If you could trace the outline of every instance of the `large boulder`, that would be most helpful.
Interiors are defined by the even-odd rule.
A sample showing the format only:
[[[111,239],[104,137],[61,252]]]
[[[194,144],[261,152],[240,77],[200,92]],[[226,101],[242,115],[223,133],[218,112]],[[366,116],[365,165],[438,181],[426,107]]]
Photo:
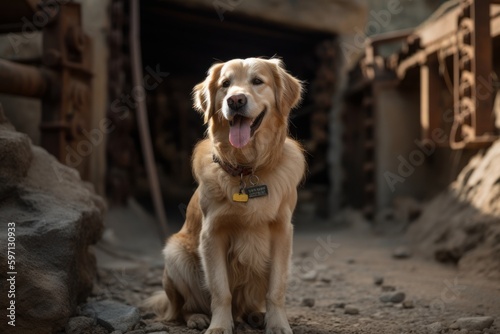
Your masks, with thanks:
[[[31,145],[31,141],[26,135],[16,132],[0,110],[0,282],[0,306],[3,315],[0,324],[0,332],[5,333],[39,334],[52,333],[64,327],[69,317],[75,313],[77,304],[85,300],[91,290],[93,279],[96,273],[96,260],[88,247],[98,241],[103,231],[103,215],[105,207],[102,199],[96,195],[90,185],[82,181],[76,171],[60,164],[57,160],[43,149]]]

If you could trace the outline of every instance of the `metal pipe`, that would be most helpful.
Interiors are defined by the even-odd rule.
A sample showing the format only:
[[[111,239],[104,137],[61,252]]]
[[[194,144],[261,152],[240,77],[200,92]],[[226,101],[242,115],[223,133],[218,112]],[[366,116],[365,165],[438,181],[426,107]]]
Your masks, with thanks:
[[[45,97],[49,91],[50,85],[50,74],[48,72],[32,66],[15,63],[4,59],[0,59],[0,93],[24,96],[27,97],[40,98]]]
[[[162,243],[167,235],[167,220],[156,167],[149,128],[149,124],[145,99],[138,99],[137,104],[137,114],[141,145],[148,177],[150,189],[161,234]],[[139,87],[143,84],[142,77],[143,79],[142,65],[140,35],[139,31],[140,27],[140,15],[139,0],[131,0],[131,24],[130,39],[133,87]]]

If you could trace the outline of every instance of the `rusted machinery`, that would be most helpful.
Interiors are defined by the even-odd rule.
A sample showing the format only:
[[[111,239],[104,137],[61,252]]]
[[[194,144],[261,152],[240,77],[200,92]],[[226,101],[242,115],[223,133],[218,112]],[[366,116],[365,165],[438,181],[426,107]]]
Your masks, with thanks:
[[[430,20],[415,29],[396,32],[375,36],[367,41],[364,57],[360,60],[357,67],[351,74],[351,81],[348,96],[355,96],[360,102],[356,106],[362,116],[359,124],[366,125],[364,134],[366,151],[363,155],[363,172],[358,173],[364,178],[362,196],[364,197],[363,206],[367,216],[373,216],[376,210],[377,179],[376,174],[377,159],[371,148],[377,147],[375,130],[372,126],[378,112],[376,104],[377,98],[373,90],[374,84],[383,83],[392,87],[403,87],[420,90],[420,99],[413,103],[420,111],[421,142],[455,150],[485,148],[498,138],[493,107],[496,79],[493,54],[498,48],[497,38],[500,34],[500,9],[500,0],[462,0],[448,3]],[[381,56],[380,49],[393,43],[400,43],[400,50],[387,56]],[[436,141],[437,137],[446,139]]]
[[[90,38],[83,33],[82,26],[80,5],[64,0],[38,1],[18,1],[15,10],[2,11],[3,20],[1,30],[9,33],[8,38],[14,48],[36,30],[41,30],[43,35],[43,50],[42,59],[33,61],[42,64],[41,67],[17,63],[13,60],[0,59],[0,92],[3,93],[42,99],[41,145],[63,163],[78,169],[83,178],[87,177],[87,156],[91,154],[93,148],[87,132],[90,114],[91,61],[90,57],[91,43]],[[0,8],[10,8],[12,1],[0,1]]]

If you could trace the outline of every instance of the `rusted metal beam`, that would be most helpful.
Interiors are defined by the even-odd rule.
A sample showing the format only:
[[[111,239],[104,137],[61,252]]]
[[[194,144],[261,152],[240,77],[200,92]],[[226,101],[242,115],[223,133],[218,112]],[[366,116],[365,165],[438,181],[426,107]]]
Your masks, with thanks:
[[[85,135],[90,119],[90,107],[91,61],[90,57],[91,51],[91,42],[89,37],[84,34],[82,29],[81,8],[80,4],[74,3],[67,3],[60,6],[59,11],[52,21],[43,30],[43,62],[44,66],[56,72],[59,84],[57,101],[44,100],[42,106],[41,141],[43,146],[61,162],[77,169],[85,180],[88,175],[88,156],[92,153],[94,144]]]
[[[442,127],[440,107],[440,95],[442,90],[437,62],[432,62],[431,64],[420,66],[420,117],[422,134],[421,135],[421,140],[432,140],[432,130]]]
[[[0,59],[0,93],[17,95],[36,98],[44,98],[50,90],[50,86],[54,79],[54,74],[46,70],[40,69],[32,66],[20,64],[10,61],[4,59]]]
[[[473,22],[473,30],[471,33],[473,52],[472,70],[475,82],[475,86],[472,93],[472,97],[476,105],[475,120],[475,136],[491,135],[494,131],[494,119],[492,111],[493,107],[493,94],[491,73],[493,69],[492,46],[490,26],[490,7],[487,1],[474,0],[470,6],[470,15]]]

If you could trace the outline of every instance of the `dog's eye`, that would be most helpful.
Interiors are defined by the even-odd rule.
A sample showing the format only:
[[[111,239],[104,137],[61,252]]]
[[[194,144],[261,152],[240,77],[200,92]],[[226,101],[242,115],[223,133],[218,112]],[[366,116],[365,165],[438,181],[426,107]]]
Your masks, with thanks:
[[[230,86],[230,82],[229,80],[225,80],[222,84],[222,87],[226,88]]]
[[[255,85],[259,85],[263,84],[263,81],[262,80],[258,78],[255,78],[252,80],[252,84]]]

